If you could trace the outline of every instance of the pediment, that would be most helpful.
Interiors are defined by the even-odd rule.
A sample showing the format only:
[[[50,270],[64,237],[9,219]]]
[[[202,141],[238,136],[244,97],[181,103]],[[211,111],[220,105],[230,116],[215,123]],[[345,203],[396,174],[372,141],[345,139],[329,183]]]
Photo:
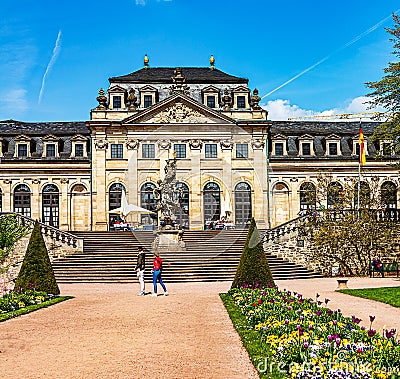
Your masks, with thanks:
[[[58,141],[59,139],[60,138],[54,135],[50,134],[48,135],[47,135],[43,137],[42,138],[43,141]]]
[[[244,86],[239,86],[235,88],[234,87],[233,92],[237,93],[235,92],[250,92],[249,88],[248,88]]]
[[[329,140],[340,140],[341,138],[341,137],[335,134],[331,134],[329,135],[324,139]]]
[[[273,140],[287,140],[287,136],[286,136],[282,134],[277,134],[273,136],[272,139]]]
[[[31,138],[25,135],[21,134],[21,135],[16,136],[13,138],[15,142],[16,141],[22,141],[24,142],[31,141]]]
[[[125,89],[117,85],[114,86],[108,89],[108,92],[111,93],[118,93],[125,92]]]
[[[221,91],[216,87],[211,85],[209,86],[208,86],[202,89],[202,92],[214,93],[218,93]]]
[[[156,92],[157,90],[158,89],[150,85],[147,85],[138,89],[140,90],[138,91],[143,92]]]
[[[194,123],[205,124],[209,123],[220,124],[233,124],[236,122],[229,117],[222,114],[215,110],[211,109],[183,94],[176,94],[156,104],[124,120],[123,123],[169,124],[170,123],[181,123],[186,124]]]
[[[69,139],[72,141],[83,141],[81,142],[87,141],[87,138],[80,134],[78,134],[73,136]]]
[[[312,140],[315,138],[312,135],[308,134],[303,134],[305,135],[301,135],[299,138],[299,140]]]

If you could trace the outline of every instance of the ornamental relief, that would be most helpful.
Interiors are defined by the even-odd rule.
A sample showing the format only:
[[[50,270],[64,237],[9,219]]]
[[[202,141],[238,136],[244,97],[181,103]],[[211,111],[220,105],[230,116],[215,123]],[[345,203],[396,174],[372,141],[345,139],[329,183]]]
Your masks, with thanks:
[[[251,143],[253,149],[263,149],[265,144],[265,141],[261,139],[253,139]]]
[[[170,149],[171,147],[171,142],[168,140],[162,140],[158,141],[158,148],[161,149]]]
[[[108,145],[108,141],[106,140],[100,139],[95,141],[95,145],[96,149],[100,150],[107,149]]]
[[[126,146],[128,150],[132,150],[137,149],[139,145],[139,141],[136,139],[128,139],[126,142]]]
[[[206,117],[199,112],[187,106],[180,102],[178,102],[172,106],[165,109],[146,122],[161,123],[209,123],[210,119]]]
[[[220,143],[221,149],[232,149],[233,147],[233,141],[229,139],[225,139],[227,140],[221,140]]]
[[[198,139],[192,139],[194,140],[190,140],[189,143],[190,149],[201,149],[202,145],[202,141]]]

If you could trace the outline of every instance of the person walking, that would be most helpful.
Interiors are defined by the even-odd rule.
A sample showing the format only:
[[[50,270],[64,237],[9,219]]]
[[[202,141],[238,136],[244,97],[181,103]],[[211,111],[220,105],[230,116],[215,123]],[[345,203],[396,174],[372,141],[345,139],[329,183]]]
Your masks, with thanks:
[[[164,291],[164,296],[168,296],[168,293],[165,284],[163,283],[162,276],[162,260],[157,252],[154,253],[153,266],[153,271],[152,269],[153,275],[153,281],[154,293],[151,295],[155,297],[157,296],[157,281],[159,282]]]
[[[140,291],[137,296],[144,296],[145,294],[145,284],[144,280],[145,262],[145,253],[142,247],[138,247],[137,263],[136,266],[135,270],[136,270],[140,285]]]

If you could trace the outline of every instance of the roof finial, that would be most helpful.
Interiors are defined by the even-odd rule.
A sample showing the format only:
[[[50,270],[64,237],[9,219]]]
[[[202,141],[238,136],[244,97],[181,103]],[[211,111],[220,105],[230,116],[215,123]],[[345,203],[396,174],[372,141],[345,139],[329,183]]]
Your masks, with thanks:
[[[214,68],[215,60],[215,59],[213,55],[211,55],[210,58],[210,68],[212,71],[215,67]]]
[[[149,68],[149,59],[147,55],[148,54],[145,54],[144,59],[144,68],[147,69]]]

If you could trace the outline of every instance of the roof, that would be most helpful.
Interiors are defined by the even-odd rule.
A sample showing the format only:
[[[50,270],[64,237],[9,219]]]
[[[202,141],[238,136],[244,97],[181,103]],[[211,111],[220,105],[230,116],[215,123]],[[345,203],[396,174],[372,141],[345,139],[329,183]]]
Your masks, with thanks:
[[[11,120],[0,121],[0,136],[25,134],[28,135],[45,135],[49,134],[58,135],[73,135],[80,134],[88,136],[90,133],[89,129],[86,127],[85,122],[77,121],[79,122],[26,122]]]
[[[186,78],[186,83],[205,83],[210,84],[214,83],[225,84],[248,84],[248,79],[230,75],[220,70],[203,67],[182,67],[182,73]],[[148,84],[153,83],[173,83],[172,77],[174,76],[175,68],[167,67],[156,67],[152,68],[144,68],[126,75],[108,78],[110,83],[123,83],[123,82]]]
[[[272,121],[272,125],[270,130],[272,135],[277,134],[282,134],[288,136],[300,136],[304,134],[309,134],[313,136],[320,135],[327,136],[331,134],[346,135],[358,135],[360,126],[360,122],[358,121],[351,122],[319,121]],[[372,135],[376,127],[382,122],[370,122],[362,121],[361,124],[364,135]]]

